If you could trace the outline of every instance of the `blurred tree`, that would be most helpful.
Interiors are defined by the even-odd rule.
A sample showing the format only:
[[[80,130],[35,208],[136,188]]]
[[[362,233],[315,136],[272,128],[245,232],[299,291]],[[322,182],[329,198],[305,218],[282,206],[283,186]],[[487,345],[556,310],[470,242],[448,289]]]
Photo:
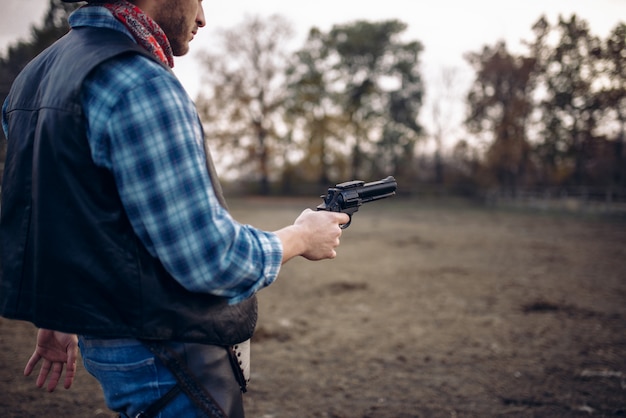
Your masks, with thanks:
[[[423,49],[422,45],[415,41],[410,43],[392,45],[388,54],[381,58],[383,62],[388,60],[391,64],[389,70],[382,65],[381,71],[388,71],[381,81],[382,89],[387,92],[388,101],[386,112],[383,113],[383,132],[381,140],[377,144],[376,155],[373,160],[374,174],[377,177],[394,172],[397,177],[402,178],[407,170],[412,164],[415,144],[423,132],[423,128],[417,121],[422,104],[425,90],[418,65],[419,61],[419,55]],[[384,85],[391,81],[389,89]],[[399,83],[394,83],[394,79],[399,80]]]
[[[221,166],[229,159],[226,169],[235,169],[239,175],[259,179],[261,194],[269,193],[272,164],[280,165],[279,157],[285,154],[281,151],[286,135],[278,132],[282,125],[281,111],[285,98],[284,76],[287,63],[287,58],[284,46],[292,32],[291,26],[282,18],[276,15],[264,20],[259,17],[249,17],[240,26],[221,32],[222,52],[217,54],[206,53],[202,60],[205,66],[204,87],[198,99],[198,106],[204,125],[206,138],[216,142],[211,144],[222,157]]]
[[[455,128],[451,123],[456,110],[455,105],[458,101],[457,93],[458,81],[458,68],[452,67],[447,67],[441,69],[441,75],[438,86],[434,86],[435,90],[433,95],[433,86],[431,86],[432,106],[432,112],[433,132],[431,133],[435,143],[434,166],[434,175],[435,183],[439,185],[444,184],[444,158],[443,160],[444,139],[448,138],[454,134]]]
[[[556,48],[546,44],[551,28],[544,23],[535,26],[538,36],[533,48],[534,52],[542,51],[541,55],[534,56],[538,61],[540,90],[543,96],[540,105],[543,128],[542,132],[543,142],[540,148],[543,153],[542,160],[556,167],[551,182],[581,185],[588,183],[590,179],[588,169],[593,158],[594,143],[599,139],[597,128],[603,105],[597,92],[596,84],[601,79],[600,74],[602,51],[600,39],[591,35],[587,23],[573,15],[567,20],[560,17],[557,25],[552,32],[556,32],[557,42]]]
[[[469,54],[468,59],[477,71],[476,80],[469,94],[470,114],[466,124],[471,132],[489,136],[490,143],[485,156],[485,169],[494,173],[498,185],[514,190],[519,185],[603,186],[624,185],[626,174],[626,153],[623,148],[626,128],[626,69],[624,58],[626,51],[626,25],[619,24],[605,42],[591,34],[586,22],[573,15],[567,20],[560,16],[557,25],[551,26],[544,16],[533,25],[535,39],[529,44],[528,56],[511,56],[502,43],[492,48],[486,47],[481,54]]]
[[[497,185],[514,194],[527,178],[530,167],[530,146],[528,140],[526,126],[532,111],[533,72],[535,68],[535,59],[511,55],[502,41],[494,47],[485,47],[481,53],[469,53],[466,58],[476,71],[476,78],[468,94],[469,114],[465,124],[471,133],[485,136],[489,144],[485,159],[486,169],[492,173]]]
[[[379,22],[358,21],[351,24],[334,26],[328,34],[327,45],[339,58],[335,66],[338,76],[337,83],[343,86],[343,94],[339,95],[340,104],[349,122],[347,138],[352,137],[352,147],[351,178],[358,178],[364,174],[379,175],[383,172],[400,174],[399,170],[410,165],[406,162],[413,158],[413,147],[422,129],[417,120],[422,101],[424,88],[419,70],[419,55],[424,47],[417,41],[402,43],[398,38],[406,29],[406,24],[397,20]],[[369,161],[372,167],[363,167]]]
[[[304,45],[296,54],[287,72],[288,86],[288,98],[286,102],[286,115],[292,139],[299,143],[304,155],[300,155],[298,178],[312,180],[323,186],[329,185],[331,177],[342,177],[346,166],[345,152],[339,152],[343,129],[347,121],[338,106],[338,93],[330,88],[333,83],[335,75],[333,68],[334,64],[329,59],[330,51],[326,44],[325,37],[317,28],[312,28]]]
[[[78,7],[75,4],[65,3],[60,0],[49,0],[49,5],[41,25],[31,27],[31,31],[30,40],[18,40],[14,43],[8,46],[7,50],[4,55],[0,57],[0,93],[3,99],[5,98],[12,82],[17,75],[24,67],[31,60],[42,51],[66,33],[69,29],[67,19],[70,13]]]
[[[11,85],[19,73],[34,57],[65,34],[70,29],[67,21],[69,14],[78,7],[76,4],[69,3],[65,3],[60,0],[49,0],[48,9],[41,25],[31,27],[31,31],[30,40],[18,40],[14,43],[10,45],[4,55],[0,57],[0,104],[4,102],[10,90]],[[0,144],[0,163],[4,165],[6,149],[6,143],[4,133],[1,129],[3,141]],[[1,181],[2,170],[0,170],[0,183]]]
[[[607,125],[616,124],[614,143],[612,157],[612,179],[614,184],[621,187],[626,187],[626,58],[626,24],[622,23],[617,25],[603,44],[603,58],[606,65],[603,72],[607,81],[606,85],[599,94],[605,113],[605,118],[602,124]]]
[[[449,179],[448,184],[451,185],[451,190],[456,194],[473,198],[480,189],[481,178],[484,171],[484,166],[481,161],[481,153],[465,139],[458,140],[452,150],[450,157],[447,161],[447,176]]]
[[[328,34],[313,28],[303,49],[299,51],[289,73],[291,94],[290,115],[296,123],[300,120],[304,135],[310,138],[308,151],[313,151],[312,157],[320,170],[318,179],[327,183],[329,173],[344,178],[348,176],[355,178],[377,176],[383,173],[397,173],[408,167],[413,155],[414,144],[423,130],[416,120],[422,103],[423,86],[418,64],[422,47],[419,42],[401,42],[399,36],[406,28],[405,24],[396,20],[379,22],[358,21],[350,24],[334,26]],[[342,154],[352,158],[347,163]],[[332,149],[327,145],[335,139]]]
[[[564,139],[562,135],[558,133],[560,129],[557,123],[553,120],[547,123],[542,116],[545,109],[537,104],[546,97],[545,88],[535,86],[541,93],[535,97],[535,110],[539,113],[538,120],[544,119],[543,125],[538,127],[540,134],[540,138],[537,138],[533,148],[533,156],[537,166],[538,174],[538,184],[545,187],[553,185],[559,181],[564,152],[565,147],[563,143]],[[553,46],[548,45],[547,41],[551,32],[551,27],[544,15],[532,26],[536,38],[533,43],[528,43],[530,51],[530,56],[534,58],[536,62],[536,69],[535,78],[539,86],[542,75],[545,72],[544,63],[548,62],[553,51]]]

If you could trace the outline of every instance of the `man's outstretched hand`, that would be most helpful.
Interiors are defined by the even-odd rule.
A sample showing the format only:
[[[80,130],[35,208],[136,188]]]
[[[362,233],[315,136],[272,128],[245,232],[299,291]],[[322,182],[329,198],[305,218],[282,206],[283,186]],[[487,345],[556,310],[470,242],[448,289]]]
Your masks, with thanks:
[[[74,379],[76,368],[76,363],[78,348],[78,340],[76,335],[63,333],[44,329],[39,329],[37,337],[37,345],[24,370],[24,375],[29,376],[38,362],[43,360],[36,383],[37,387],[43,387],[46,380],[49,377],[47,389],[50,393],[55,389],[62,375],[64,366],[66,367],[64,385],[66,389],[70,388]]]

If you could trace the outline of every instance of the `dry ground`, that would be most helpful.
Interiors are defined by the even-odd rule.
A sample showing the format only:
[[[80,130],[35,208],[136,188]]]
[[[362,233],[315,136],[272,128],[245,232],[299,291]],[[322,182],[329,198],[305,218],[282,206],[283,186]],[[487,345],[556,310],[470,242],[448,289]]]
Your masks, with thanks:
[[[253,347],[253,371],[251,389],[246,395],[246,410],[250,418],[339,417],[343,418],[466,417],[607,417],[626,416],[626,221],[490,210],[458,205],[429,204],[396,198],[368,205],[355,215],[353,225],[345,231],[337,260],[312,263],[298,258],[285,266],[276,284],[260,293],[260,320]],[[34,379],[20,375],[34,344],[34,328],[24,323],[0,319],[0,409],[2,417],[109,417],[96,382],[81,368],[74,388],[49,394],[34,388]],[[247,199],[230,203],[236,219],[268,229],[275,229],[294,219],[303,207],[313,207],[319,202]]]

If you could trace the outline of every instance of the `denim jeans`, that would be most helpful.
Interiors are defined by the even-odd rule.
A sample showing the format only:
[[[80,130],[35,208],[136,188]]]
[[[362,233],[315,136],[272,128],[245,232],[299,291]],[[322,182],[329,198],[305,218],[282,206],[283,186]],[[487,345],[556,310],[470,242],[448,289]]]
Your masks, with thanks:
[[[103,390],[106,404],[112,410],[119,413],[124,417],[133,417],[167,393],[176,383],[175,376],[137,339],[103,339],[81,336],[79,342],[85,369],[98,380]],[[231,368],[229,359],[224,348],[213,346],[202,346],[208,349],[217,351],[206,358],[186,358],[186,347],[191,345],[183,343],[170,343],[187,362],[190,370],[201,372],[199,377],[206,381],[211,380],[215,387],[207,388],[213,397],[227,413],[229,417],[243,417],[243,404],[240,390]],[[180,393],[159,413],[158,418],[181,417],[199,417],[203,416],[186,394]],[[216,360],[215,353],[220,357]],[[225,353],[222,359],[221,352]]]

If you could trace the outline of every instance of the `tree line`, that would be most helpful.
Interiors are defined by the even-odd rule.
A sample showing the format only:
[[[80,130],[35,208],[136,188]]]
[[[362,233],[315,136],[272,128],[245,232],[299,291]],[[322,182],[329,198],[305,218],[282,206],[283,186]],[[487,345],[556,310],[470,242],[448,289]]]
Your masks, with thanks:
[[[423,44],[402,39],[408,25],[399,20],[350,22],[333,26],[328,32],[312,27],[303,45],[295,51],[286,48],[294,33],[288,21],[278,15],[267,18],[249,17],[242,24],[216,34],[221,49],[202,53],[199,68],[203,78],[197,103],[204,130],[224,179],[255,186],[253,191],[265,194],[275,191],[293,192],[296,183],[323,186],[350,179],[371,180],[393,174],[401,184],[431,185],[454,192],[477,194],[494,187],[514,194],[524,188],[574,187],[626,188],[626,151],[624,134],[626,121],[626,24],[619,23],[605,40],[592,34],[586,22],[575,15],[552,24],[543,16],[533,26],[534,39],[526,42],[528,53],[512,54],[503,41],[464,56],[474,71],[474,80],[466,97],[465,135],[445,140],[455,143],[451,150],[442,149],[445,119],[436,124],[434,132],[428,132],[419,121],[427,89],[419,68]],[[0,99],[4,100],[13,77],[36,53],[67,31],[67,16],[73,6],[53,0],[42,26],[33,30],[31,43],[22,41],[10,47],[5,57],[0,57]],[[416,145],[433,137],[438,147],[431,155],[419,155]]]
[[[291,32],[289,24],[278,15],[264,20],[257,17],[248,18],[241,26],[221,33],[223,52],[203,56],[204,82],[198,104],[207,137],[226,171],[240,178],[258,181],[261,193],[268,193],[272,183],[279,183],[284,191],[289,191],[294,182],[327,185],[331,182],[349,178],[373,178],[384,174],[409,175],[415,145],[423,133],[418,117],[423,98],[424,87],[419,68],[419,55],[423,48],[419,42],[402,42],[399,37],[406,28],[405,24],[396,20],[381,22],[360,21],[345,25],[336,25],[327,34],[313,27],[303,47],[291,55],[282,49]]]
[[[534,40],[527,42],[529,53],[516,55],[509,52],[503,43],[484,47],[483,51],[468,54],[467,58],[476,72],[476,78],[467,97],[469,109],[466,125],[470,132],[486,139],[486,150],[471,170],[470,176],[514,193],[520,188],[537,187],[553,187],[626,188],[626,150],[625,146],[626,112],[626,25],[622,23],[616,26],[605,40],[594,36],[584,20],[573,15],[569,18],[560,17],[552,26],[543,16],[533,26]]]

